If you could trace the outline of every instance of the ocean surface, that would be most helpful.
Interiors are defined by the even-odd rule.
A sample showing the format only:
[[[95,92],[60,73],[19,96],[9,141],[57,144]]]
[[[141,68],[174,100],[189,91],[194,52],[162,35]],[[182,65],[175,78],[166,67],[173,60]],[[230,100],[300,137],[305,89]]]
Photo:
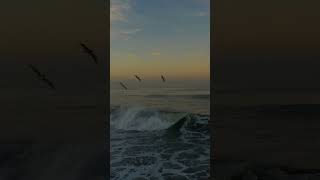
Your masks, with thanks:
[[[111,98],[111,119],[110,126],[111,142],[110,146],[111,152],[111,179],[115,180],[152,179],[156,180],[167,179],[208,179],[210,175],[210,137],[208,124],[210,119],[210,97],[209,82],[185,81],[160,82],[144,81],[140,82],[132,80],[122,82],[129,88],[125,91],[118,82],[111,82],[110,96]]]

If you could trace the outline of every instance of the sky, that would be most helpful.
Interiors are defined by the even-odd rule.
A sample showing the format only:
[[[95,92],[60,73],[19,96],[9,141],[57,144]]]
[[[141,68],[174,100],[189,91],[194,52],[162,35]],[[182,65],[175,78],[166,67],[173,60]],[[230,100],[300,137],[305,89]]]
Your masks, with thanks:
[[[130,79],[135,73],[146,79],[150,79],[159,78],[161,74],[174,79],[206,79],[210,79],[210,0],[115,0],[111,0],[111,36],[110,47],[111,55],[110,72],[111,80],[126,79]]]

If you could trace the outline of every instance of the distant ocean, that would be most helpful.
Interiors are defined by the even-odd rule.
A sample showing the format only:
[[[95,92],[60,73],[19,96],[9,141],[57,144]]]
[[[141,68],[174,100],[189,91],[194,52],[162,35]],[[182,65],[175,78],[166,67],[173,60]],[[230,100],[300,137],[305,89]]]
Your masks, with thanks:
[[[132,80],[122,82],[129,88],[125,91],[118,82],[111,82],[110,96],[111,98],[111,130],[110,128],[111,136],[111,179],[116,180],[143,178],[152,179],[208,179],[210,176],[210,136],[208,123],[210,119],[210,98],[209,81],[205,82],[174,81],[162,82],[144,81],[140,82]]]

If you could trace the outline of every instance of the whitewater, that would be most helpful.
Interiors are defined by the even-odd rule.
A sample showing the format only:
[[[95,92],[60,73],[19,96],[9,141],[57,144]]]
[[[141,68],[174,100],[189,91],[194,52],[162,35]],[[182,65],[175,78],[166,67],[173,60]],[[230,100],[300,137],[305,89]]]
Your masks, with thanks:
[[[139,87],[133,88],[127,91],[121,90],[116,84],[111,89],[110,140],[111,160],[110,164],[111,170],[111,175],[110,179],[114,180],[149,179],[155,180],[170,179],[208,179],[210,175],[210,136],[208,123],[210,119],[210,97],[208,88],[199,86],[195,88],[181,86],[172,86],[168,85],[164,88],[151,86]]]

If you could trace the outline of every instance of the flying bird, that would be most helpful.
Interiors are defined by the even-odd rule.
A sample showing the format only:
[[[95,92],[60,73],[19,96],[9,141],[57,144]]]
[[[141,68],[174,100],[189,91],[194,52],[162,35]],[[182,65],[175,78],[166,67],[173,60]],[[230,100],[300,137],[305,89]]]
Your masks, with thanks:
[[[127,90],[128,89],[121,81],[120,84],[123,88]]]
[[[98,59],[96,55],[94,54],[93,50],[92,50],[85,45],[86,44],[81,43],[80,44],[85,52],[90,55],[96,64],[98,64]]]
[[[164,76],[162,75],[161,74],[162,81],[165,82],[166,80]]]
[[[135,78],[139,80],[140,83],[142,81],[140,77],[136,75],[133,76],[137,77]]]
[[[34,66],[30,64],[29,63],[28,67],[31,68],[32,71],[36,74],[38,78],[48,85],[51,89],[55,89],[55,87],[53,83],[43,74]]]

